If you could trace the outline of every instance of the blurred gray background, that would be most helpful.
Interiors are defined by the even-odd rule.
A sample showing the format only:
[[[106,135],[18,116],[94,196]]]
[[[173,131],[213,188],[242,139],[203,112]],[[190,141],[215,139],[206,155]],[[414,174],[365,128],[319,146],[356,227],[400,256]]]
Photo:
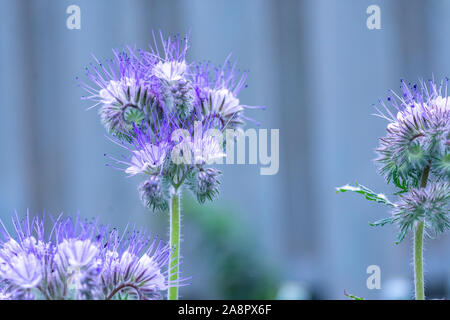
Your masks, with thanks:
[[[0,0],[0,218],[8,222],[15,209],[23,216],[28,207],[32,213],[62,212],[90,217],[100,215],[102,222],[121,228],[130,223],[143,226],[167,239],[167,215],[149,212],[140,203],[136,190],[139,178],[125,178],[125,173],[105,167],[104,153],[119,154],[123,151],[108,140],[95,110],[86,111],[89,103],[79,99],[85,93],[77,85],[76,76],[84,78],[84,68],[92,61],[91,54],[103,59],[112,57],[111,49],[135,44],[144,48],[151,40],[151,31],[160,29],[166,34],[191,32],[190,60],[208,60],[219,65],[231,51],[240,68],[250,70],[247,87],[239,96],[244,104],[268,106],[266,111],[252,111],[246,114],[261,122],[261,128],[280,128],[280,170],[276,176],[261,176],[257,165],[223,166],[222,194],[215,203],[198,206],[187,192],[183,200],[184,223],[182,251],[184,256],[183,275],[192,277],[192,285],[181,289],[182,298],[204,299],[217,298],[287,298],[344,299],[343,290],[371,299],[411,297],[412,247],[410,238],[395,246],[395,228],[372,229],[367,223],[388,215],[386,209],[352,194],[336,195],[334,187],[356,181],[389,195],[392,191],[377,174],[373,161],[377,138],[384,134],[385,122],[371,115],[379,98],[386,98],[389,87],[398,90],[401,78],[414,82],[419,78],[450,76],[450,45],[448,40],[450,1],[315,0],[303,1],[237,0],[229,1],[207,0],[163,1],[50,0],[26,1]],[[430,297],[441,298],[450,294],[450,238],[445,236],[427,243],[425,252],[427,292]],[[366,288],[366,267],[379,264],[382,278],[381,291]],[[368,30],[366,8],[373,3],[381,7],[381,30]],[[81,30],[68,30],[66,8],[73,3],[81,8]]]

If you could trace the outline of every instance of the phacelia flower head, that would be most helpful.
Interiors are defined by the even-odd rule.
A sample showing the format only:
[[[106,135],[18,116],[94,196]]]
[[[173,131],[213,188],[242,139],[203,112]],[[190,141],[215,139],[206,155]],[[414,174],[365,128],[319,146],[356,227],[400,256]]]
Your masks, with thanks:
[[[198,64],[187,61],[188,37],[183,38],[176,36],[164,38],[161,32],[158,37],[153,33],[153,41],[148,50],[129,49],[125,54],[114,51],[115,59],[106,65],[96,60],[97,64],[87,69],[88,76],[95,85],[82,84],[89,93],[88,99],[95,101],[100,106],[100,116],[108,131],[115,137],[113,141],[126,149],[128,154],[121,158],[110,158],[130,176],[145,175],[146,179],[138,188],[142,200],[146,206],[155,209],[167,208],[167,197],[180,188],[190,175],[224,157],[225,143],[220,142],[215,137],[205,134],[210,130],[216,130],[221,133],[228,128],[236,128],[244,124],[244,120],[248,119],[244,114],[244,110],[252,107],[243,104],[237,96],[246,85],[247,72],[240,73],[235,64],[230,63],[229,56],[221,67],[213,68],[207,63]],[[202,127],[200,137],[194,133],[198,122]]]
[[[105,299],[110,299],[118,295],[116,298],[128,295],[135,298],[142,299],[158,299],[162,297],[161,291],[166,290],[169,284],[168,277],[170,271],[167,267],[168,263],[169,265],[171,249],[160,240],[150,238],[145,232],[133,230],[126,240],[115,231],[111,232],[108,237],[108,241],[103,252],[104,256],[104,272],[102,276],[102,281],[105,285],[104,292]]]
[[[150,90],[152,83],[143,71],[142,64],[142,51],[136,54],[135,50],[130,48],[127,52],[119,52],[113,49],[114,59],[105,63],[100,62],[96,57],[95,60],[96,64],[91,64],[86,70],[86,74],[91,81],[92,85],[82,82],[80,83],[89,94],[84,99],[93,101],[95,104],[91,107],[100,106],[99,113],[102,122],[110,133],[114,133],[127,131],[132,128],[132,123],[139,122],[143,120],[147,111],[147,106],[152,103],[154,97]]]
[[[129,151],[130,156],[124,156],[123,159],[110,158],[120,165],[124,165],[127,167],[123,170],[131,176],[143,173],[146,174],[156,174],[162,171],[164,164],[167,159],[171,145],[170,134],[170,124],[166,122],[162,122],[157,130],[154,126],[155,132],[149,128],[145,129],[134,124],[133,125],[133,130],[130,134],[129,139],[130,142],[123,142],[118,139],[112,140],[128,151]]]
[[[244,124],[244,119],[251,120],[243,114],[245,108],[264,108],[257,106],[252,107],[242,104],[237,96],[243,88],[247,86],[246,82],[247,72],[241,74],[236,68],[236,64],[231,64],[229,55],[222,67],[213,68],[207,63],[201,63],[197,65],[192,75],[196,97],[197,111],[207,117],[213,115],[220,119],[222,128],[234,128]]]
[[[71,267],[72,268],[81,268],[92,264],[93,260],[97,257],[99,250],[98,244],[93,243],[90,239],[81,240],[81,239],[72,238],[70,239],[65,239],[57,245],[56,250],[55,260],[57,264],[65,268]]]
[[[21,289],[27,289],[35,287],[42,279],[42,269],[43,267],[42,262],[35,254],[21,250],[7,258],[0,258],[0,263],[2,264],[0,272],[0,277],[8,279],[14,285]]]
[[[138,189],[140,196],[141,200],[146,207],[150,208],[155,211],[164,211],[168,210],[169,206],[169,185],[163,181],[162,175],[151,175],[140,184]]]
[[[107,228],[92,222],[60,217],[53,222],[50,232],[44,232],[44,220],[40,218],[30,218],[28,214],[22,222],[17,217],[13,220],[17,235],[13,236],[4,228],[3,238],[0,242],[0,297],[4,299],[148,299],[158,299],[162,297],[162,291],[168,288],[168,265],[170,258],[171,249],[161,241],[152,238],[144,232],[136,230],[121,235],[115,230],[108,232]]]
[[[398,95],[392,92],[392,96],[388,98],[388,105],[381,101],[384,111],[379,111],[379,115],[389,121],[387,128],[387,135],[380,139],[380,145],[377,150],[379,157],[375,160],[381,165],[380,171],[389,181],[393,181],[398,186],[404,187],[408,185],[417,186],[421,174],[428,165],[435,179],[448,181],[449,173],[450,117],[450,103],[447,92],[448,80],[444,80],[439,86],[431,80],[427,86],[423,81],[419,85],[408,85],[403,81],[401,82],[403,94]]]
[[[217,197],[219,193],[219,189],[220,183],[219,177],[222,173],[220,171],[214,168],[201,168],[198,170],[194,171],[188,181],[190,189],[200,203],[204,203],[206,199],[210,200],[210,201]]]
[[[392,221],[398,224],[400,230],[398,237],[398,242],[402,241],[406,234],[413,229],[414,225],[418,222],[424,221],[427,229],[431,231],[431,235],[436,236],[444,232],[450,228],[449,204],[450,196],[450,185],[446,183],[431,184],[425,188],[411,188],[407,193],[401,194],[400,199],[395,205],[392,210]]]
[[[159,41],[153,31],[153,44],[149,46],[150,50],[144,56],[145,63],[144,64],[147,68],[147,72],[150,70],[155,76],[168,81],[176,81],[184,77],[188,69],[188,64],[186,61],[186,56],[189,45],[188,42],[188,36],[183,38],[178,35],[170,37],[164,38],[162,32],[159,33]]]
[[[216,137],[208,135],[203,135],[205,136],[194,137],[192,144],[192,152],[195,164],[210,164],[215,161],[221,159],[227,155],[223,151],[223,145],[221,145]]]
[[[146,144],[140,149],[132,151],[133,155],[131,159],[130,166],[124,171],[131,175],[135,175],[139,173],[150,173],[156,170],[162,166],[166,157],[167,149],[168,149],[166,144]]]
[[[148,66],[152,66],[152,74],[157,78],[167,82],[171,82],[178,81],[185,78],[188,72],[188,64],[186,61],[186,55],[188,47],[188,39],[186,36],[183,40],[180,36],[169,37],[165,39],[161,31],[159,35],[160,40],[159,42],[153,32],[153,44],[150,48],[146,61]]]
[[[183,79],[186,73],[187,66],[185,61],[168,60],[170,61],[159,61],[154,67],[153,71],[153,75],[157,78],[163,80],[167,82],[174,82]]]
[[[190,66],[186,61],[186,55],[188,47],[188,38],[182,38],[178,36],[169,37],[165,39],[160,31],[160,37],[159,42],[153,33],[154,40],[149,52],[144,55],[144,66],[145,70],[150,76],[155,85],[152,87],[153,93],[158,98],[158,103],[164,112],[169,113],[177,112],[181,117],[187,117],[193,108],[193,90],[189,76],[189,70]]]

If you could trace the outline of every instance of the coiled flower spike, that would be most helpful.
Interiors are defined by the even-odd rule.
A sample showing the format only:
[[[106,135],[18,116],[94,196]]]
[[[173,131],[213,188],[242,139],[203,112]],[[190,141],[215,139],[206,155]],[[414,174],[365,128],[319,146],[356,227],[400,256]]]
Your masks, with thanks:
[[[150,237],[144,232],[133,229],[131,232],[121,235],[115,230],[108,232],[107,228],[92,222],[60,217],[54,221],[50,232],[46,234],[44,227],[44,219],[36,217],[32,218],[28,215],[21,222],[17,216],[12,220],[17,234],[14,238],[7,230],[3,222],[3,238],[0,242],[0,298],[5,299],[45,299],[50,300],[73,299],[81,300],[90,299],[160,299],[170,283],[168,279],[170,272],[168,267],[171,257],[171,248],[161,241]]]
[[[380,173],[384,175],[388,181],[393,181],[396,186],[404,189],[408,186],[418,186],[421,174],[425,168],[430,165],[431,174],[449,179],[449,161],[450,129],[450,102],[448,98],[448,80],[443,81],[439,86],[430,80],[428,88],[423,81],[418,85],[409,86],[403,81],[401,82],[403,93],[402,98],[392,91],[392,96],[387,99],[392,108],[381,102],[385,112],[379,111],[378,115],[389,121],[387,128],[387,135],[380,139],[380,145],[377,150],[379,156],[376,160],[380,165]],[[393,107],[396,111],[395,115],[390,111]]]
[[[241,73],[236,68],[236,64],[230,62],[230,54],[221,67],[213,67],[208,63],[198,63],[192,73],[196,100],[197,112],[207,117],[213,115],[220,119],[222,129],[227,128],[235,128],[240,127],[244,124],[244,120],[249,120],[255,122],[254,120],[245,116],[244,109],[265,109],[261,106],[253,106],[243,105],[238,98],[240,91],[247,86],[246,81],[248,73],[246,72]]]

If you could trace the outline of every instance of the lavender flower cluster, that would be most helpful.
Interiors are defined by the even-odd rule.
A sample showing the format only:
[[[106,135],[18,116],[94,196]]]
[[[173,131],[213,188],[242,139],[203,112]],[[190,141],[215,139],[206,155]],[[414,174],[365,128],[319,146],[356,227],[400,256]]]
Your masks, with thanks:
[[[144,205],[154,210],[166,210],[169,206],[170,193],[184,184],[192,191],[200,202],[213,199],[218,193],[220,170],[205,167],[223,156],[224,142],[217,138],[226,128],[238,128],[244,124],[244,110],[249,107],[241,103],[238,97],[239,92],[246,86],[247,73],[240,73],[227,57],[223,66],[213,67],[208,63],[187,63],[188,40],[176,36],[165,39],[160,33],[160,39],[153,35],[154,44],[147,50],[130,48],[125,52],[114,51],[114,58],[106,63],[98,61],[87,68],[87,74],[94,86],[81,82],[89,95],[83,98],[96,102],[93,106],[100,106],[99,112],[101,120],[108,132],[114,136],[113,141],[125,148],[129,154],[120,158],[110,157],[116,165],[130,175],[144,174],[146,178],[138,188]]]
[[[380,171],[388,180],[393,182],[396,186],[403,189],[408,186],[415,187],[419,186],[421,176],[425,169],[430,171],[430,177],[434,181],[448,181],[450,177],[450,157],[449,153],[450,137],[450,103],[448,99],[448,80],[438,85],[431,80],[428,87],[423,82],[419,85],[408,86],[404,81],[401,81],[403,92],[401,97],[392,92],[393,96],[387,98],[391,108],[382,102],[384,112],[379,111],[379,115],[389,121],[387,128],[387,135],[380,139],[380,145],[377,151],[379,157],[375,160],[381,164]],[[393,107],[397,114],[390,112]]]
[[[446,231],[450,228],[449,204],[450,196],[450,103],[448,95],[448,79],[438,84],[431,80],[427,84],[421,81],[419,85],[409,85],[401,80],[402,94],[398,95],[393,90],[387,99],[387,103],[380,101],[382,109],[378,109],[378,115],[389,122],[386,128],[386,136],[379,139],[380,144],[376,151],[378,156],[375,160],[379,165],[379,171],[386,179],[388,183],[393,183],[397,190],[398,202],[390,202],[385,195],[376,193],[368,188],[358,184],[354,186],[347,185],[337,188],[338,192],[352,191],[362,194],[369,200],[388,205],[391,209],[391,216],[375,222],[371,225],[397,224],[399,228],[397,242],[402,241],[408,232],[414,229],[415,224],[423,223],[428,231],[428,235],[435,236]]]
[[[161,291],[166,290],[168,286],[168,267],[170,256],[170,248],[161,241],[153,239],[144,232],[135,230],[120,235],[117,230],[108,231],[106,227],[99,225],[94,221],[83,221],[79,219],[64,218],[60,217],[53,222],[50,232],[46,233],[44,229],[44,219],[27,217],[21,221],[16,217],[13,222],[17,236],[12,237],[3,224],[2,238],[0,242],[0,300],[11,299],[17,300],[30,299],[78,299],[158,299],[162,297]]]
[[[382,102],[383,112],[379,110],[379,115],[389,121],[387,128],[387,135],[380,139],[380,145],[376,150],[379,156],[376,160],[380,165],[380,172],[399,189],[400,199],[393,207],[392,216],[388,220],[384,219],[381,224],[388,222],[398,224],[400,230],[397,241],[402,241],[408,231],[412,230],[416,222],[423,222],[432,235],[438,235],[450,228],[449,208],[450,190],[450,149],[450,103],[448,95],[448,79],[438,84],[430,80],[428,86],[423,82],[418,85],[408,85],[402,80],[402,97],[392,91],[393,95],[387,99],[390,107]],[[391,113],[391,109],[395,110],[396,114]]]

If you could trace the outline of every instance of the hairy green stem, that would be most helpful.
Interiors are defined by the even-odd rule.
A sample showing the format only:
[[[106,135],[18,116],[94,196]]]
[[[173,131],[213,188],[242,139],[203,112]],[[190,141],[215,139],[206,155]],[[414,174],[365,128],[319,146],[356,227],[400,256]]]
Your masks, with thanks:
[[[415,296],[416,300],[425,300],[424,286],[423,263],[423,249],[424,227],[424,220],[416,224],[414,232],[414,272],[415,292]],[[423,171],[420,184],[420,188],[425,188],[427,184],[429,174],[430,166],[427,166]]]
[[[424,290],[423,267],[423,241],[424,221],[418,223],[415,227],[414,236],[414,265],[415,287],[415,296],[416,300],[424,300],[425,298]]]
[[[170,283],[168,291],[168,300],[178,300],[178,288],[179,266],[180,246],[180,224],[181,220],[180,199],[180,194],[177,189],[173,195],[171,200],[170,213],[170,245],[172,249],[171,259],[169,269],[169,281]]]

